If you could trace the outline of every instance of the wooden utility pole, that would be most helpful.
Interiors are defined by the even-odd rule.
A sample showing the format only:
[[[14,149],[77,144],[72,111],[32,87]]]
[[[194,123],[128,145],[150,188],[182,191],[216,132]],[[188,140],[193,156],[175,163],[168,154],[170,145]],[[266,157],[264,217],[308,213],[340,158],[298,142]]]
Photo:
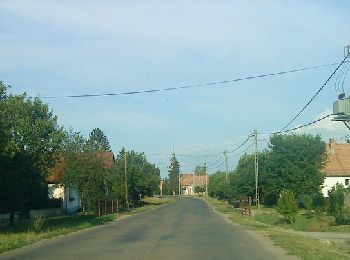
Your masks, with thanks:
[[[126,205],[126,209],[129,210],[128,193],[128,184],[127,167],[127,152],[125,148],[124,153],[124,168],[125,172],[124,170],[125,176],[125,197]]]
[[[258,181],[259,174],[258,169],[258,134],[256,128],[254,131],[255,153],[255,198],[258,211],[259,209],[259,198]]]
[[[163,180],[161,180],[160,183],[160,197],[164,196],[163,195]]]
[[[205,178],[206,176],[205,180],[206,182],[205,181],[206,185],[206,195],[208,195],[208,180],[207,167],[207,163],[204,164],[205,168]]]
[[[228,177],[228,161],[227,152],[226,149],[223,153],[225,157],[225,162],[226,170],[225,175],[226,181],[227,183]]]

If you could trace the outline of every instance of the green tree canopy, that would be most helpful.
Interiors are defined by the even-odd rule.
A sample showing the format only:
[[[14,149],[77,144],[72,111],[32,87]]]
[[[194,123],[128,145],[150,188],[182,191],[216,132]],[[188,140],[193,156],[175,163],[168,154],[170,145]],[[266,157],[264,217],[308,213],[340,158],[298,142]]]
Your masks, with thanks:
[[[196,166],[194,171],[195,175],[206,175],[206,166],[204,165],[199,165],[197,166]]]
[[[102,130],[98,128],[94,128],[90,134],[89,135],[89,139],[88,137],[87,144],[93,149],[99,151],[111,151],[111,148],[107,137]]]
[[[168,167],[168,171],[169,187],[171,194],[174,193],[179,195],[179,182],[180,166],[175,154],[172,154],[172,156],[170,160],[170,164]]]
[[[208,193],[211,196],[220,199],[228,199],[229,197],[230,187],[228,182],[226,179],[226,174],[227,173],[218,171],[213,174],[209,176]]]
[[[325,150],[327,145],[321,140],[320,136],[315,136],[303,134],[301,135],[275,135],[270,138],[270,150],[268,162],[268,166],[265,173],[263,189],[263,193],[276,201],[282,190],[289,190],[298,196],[299,195],[307,194],[311,195],[319,193],[324,180],[324,177],[320,170],[324,167],[326,156]]]
[[[270,138],[270,142],[269,149],[258,153],[259,163],[259,190],[260,198],[265,204],[269,205],[276,204],[282,190],[289,190],[298,196],[301,195],[313,195],[319,193],[323,183],[324,177],[320,170],[324,167],[326,156],[325,150],[326,146],[319,136],[306,135],[275,135]],[[234,198],[238,198],[241,196],[255,196],[255,175],[254,154],[244,154],[239,161],[235,173],[230,177],[230,181]]]
[[[134,203],[138,203],[140,196],[151,196],[155,193],[159,193],[160,177],[160,171],[155,165],[148,162],[146,157],[144,153],[140,153],[133,151],[127,151],[123,148],[116,157],[116,160],[114,164],[114,167],[111,173],[110,178],[111,189],[114,196],[120,199],[125,205],[125,159],[124,155],[126,151],[127,159],[126,163],[127,167],[128,198]]]
[[[0,205],[10,205],[11,217],[13,221],[13,212],[20,209],[24,204],[30,208],[38,205],[39,201],[44,203],[47,198],[47,188],[46,181],[50,168],[56,163],[64,135],[62,129],[57,126],[57,119],[49,109],[47,104],[44,104],[39,98],[29,99],[25,94],[21,95],[6,94],[7,88],[4,84],[0,83],[0,177],[1,181],[0,194]]]

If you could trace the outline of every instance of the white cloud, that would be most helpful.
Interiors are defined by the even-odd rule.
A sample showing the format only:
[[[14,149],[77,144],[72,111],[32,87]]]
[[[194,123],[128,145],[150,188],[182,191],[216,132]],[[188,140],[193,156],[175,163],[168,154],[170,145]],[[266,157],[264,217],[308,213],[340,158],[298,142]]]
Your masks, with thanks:
[[[308,127],[302,128],[294,132],[299,133],[301,133],[320,134],[324,140],[326,140],[330,138],[340,138],[345,135],[350,131],[346,128],[342,122],[333,121],[331,120],[335,117],[331,116],[314,124]],[[321,113],[317,115],[313,118],[313,120],[317,120],[326,116],[330,114],[332,114],[332,109],[328,108]],[[297,126],[294,127],[298,127],[298,124]]]

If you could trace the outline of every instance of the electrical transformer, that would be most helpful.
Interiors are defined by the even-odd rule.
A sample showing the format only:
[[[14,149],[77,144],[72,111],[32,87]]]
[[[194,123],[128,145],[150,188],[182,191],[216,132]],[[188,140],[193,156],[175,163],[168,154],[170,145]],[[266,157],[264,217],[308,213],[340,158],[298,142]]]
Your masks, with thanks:
[[[337,115],[343,115],[350,116],[350,97],[348,97],[346,98],[340,99],[334,102],[333,105],[333,113]]]

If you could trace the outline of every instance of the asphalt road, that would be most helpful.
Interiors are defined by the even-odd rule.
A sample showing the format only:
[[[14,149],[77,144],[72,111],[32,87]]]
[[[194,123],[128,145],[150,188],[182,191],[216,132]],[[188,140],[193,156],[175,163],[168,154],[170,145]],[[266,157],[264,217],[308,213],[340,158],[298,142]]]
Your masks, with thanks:
[[[289,259],[282,250],[275,247],[237,225],[233,225],[225,220],[202,200],[191,198],[176,198],[176,202],[142,214],[130,217],[69,235],[39,242],[35,244],[5,253],[0,255],[0,259],[134,259]]]

